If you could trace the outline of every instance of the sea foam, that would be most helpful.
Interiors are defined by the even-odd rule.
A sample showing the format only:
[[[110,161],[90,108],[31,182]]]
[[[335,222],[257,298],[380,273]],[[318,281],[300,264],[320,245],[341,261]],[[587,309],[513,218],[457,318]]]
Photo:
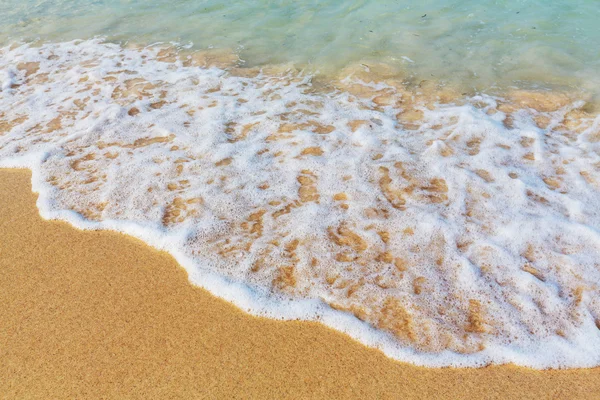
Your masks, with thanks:
[[[127,233],[173,255],[188,272],[192,282],[254,314],[283,319],[317,320],[399,360],[430,366],[470,366],[511,363],[538,368],[586,367],[600,365],[600,170],[600,120],[584,102],[566,93],[509,91],[503,96],[475,95],[466,97],[427,82],[407,83],[396,77],[374,78],[373,67],[348,69],[340,79],[321,79],[287,67],[237,68],[234,58],[224,53],[188,53],[164,46],[132,48],[91,40],[49,44],[12,46],[0,49],[0,166],[31,168],[40,212],[45,218],[65,220],[82,229],[109,229]]]

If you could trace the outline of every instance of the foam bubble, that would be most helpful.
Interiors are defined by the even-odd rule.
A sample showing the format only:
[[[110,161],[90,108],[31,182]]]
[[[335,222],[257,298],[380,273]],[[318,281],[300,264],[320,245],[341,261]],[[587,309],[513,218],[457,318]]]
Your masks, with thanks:
[[[153,246],[170,252],[188,270],[191,281],[252,313],[277,318],[318,320],[400,360],[431,366],[469,366],[510,362],[535,368],[596,366],[600,364],[600,288],[599,117],[586,111],[585,104],[567,93],[507,91],[502,98],[483,95],[465,98],[451,88],[423,82],[417,86],[362,70],[352,71],[338,80],[305,75],[288,66],[242,69],[224,54],[186,53],[159,46],[123,48],[96,40],[3,48],[0,54],[0,166],[31,168],[40,211],[44,217],[63,219],[82,229],[112,229],[138,237]]]

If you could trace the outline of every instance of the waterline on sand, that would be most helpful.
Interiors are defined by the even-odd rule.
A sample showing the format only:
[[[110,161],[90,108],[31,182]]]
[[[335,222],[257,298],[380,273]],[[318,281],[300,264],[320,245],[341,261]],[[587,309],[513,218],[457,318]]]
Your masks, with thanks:
[[[195,283],[250,312],[275,318],[318,320],[400,360],[431,366],[468,366],[510,362],[535,368],[593,366],[600,362],[598,241],[597,167],[600,118],[579,92],[501,90],[502,94],[465,94],[451,85],[408,80],[381,67],[358,65],[340,72],[336,78],[314,76],[285,65],[241,68],[235,55],[221,51],[183,53],[170,46],[122,47],[95,40],[6,47],[1,50],[0,166],[31,168],[42,216],[66,220],[82,229],[110,229],[128,233],[174,255]]]

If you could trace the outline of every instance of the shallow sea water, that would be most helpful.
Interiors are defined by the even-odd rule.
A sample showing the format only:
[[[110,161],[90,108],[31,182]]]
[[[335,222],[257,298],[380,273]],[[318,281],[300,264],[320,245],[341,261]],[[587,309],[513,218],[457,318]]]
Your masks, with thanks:
[[[255,314],[277,318],[318,320],[400,360],[431,366],[471,366],[509,362],[538,368],[600,365],[600,120],[597,103],[600,30],[594,28],[599,12],[593,1],[521,2],[395,2],[379,1],[271,2],[11,1],[0,4],[0,166],[32,168],[42,216],[66,220],[83,229],[112,229],[131,234],[173,254],[189,272],[191,281]]]
[[[404,1],[338,1],[251,1],[228,2],[211,0],[181,1],[106,0],[102,1],[80,0],[41,1],[37,0],[9,0],[0,3],[0,40],[47,40],[58,41],[89,38],[100,35],[110,40],[148,43],[173,41],[200,49],[212,47],[232,49],[249,65],[292,63],[324,72],[331,72],[355,63],[382,62],[420,79],[449,80],[469,88],[485,89],[495,85],[505,86],[522,80],[531,85],[572,85],[597,92],[600,86],[597,71],[600,67],[600,31],[597,27],[600,8],[595,0],[521,1],[450,1],[428,0],[418,2]]]

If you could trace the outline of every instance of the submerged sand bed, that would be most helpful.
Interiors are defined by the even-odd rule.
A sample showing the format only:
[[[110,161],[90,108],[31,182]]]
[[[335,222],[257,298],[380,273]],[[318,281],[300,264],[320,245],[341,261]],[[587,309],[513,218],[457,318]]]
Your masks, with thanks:
[[[25,170],[0,170],[0,302],[0,398],[7,398],[309,398],[523,398],[594,398],[600,391],[600,368],[540,371],[511,366],[498,366],[475,369],[426,369],[392,361],[376,350],[365,347],[342,334],[312,322],[282,322],[253,317],[188,282],[186,274],[168,254],[154,250],[140,241],[114,232],[82,232],[63,222],[41,220],[35,205],[36,196],[30,192],[30,173]]]

